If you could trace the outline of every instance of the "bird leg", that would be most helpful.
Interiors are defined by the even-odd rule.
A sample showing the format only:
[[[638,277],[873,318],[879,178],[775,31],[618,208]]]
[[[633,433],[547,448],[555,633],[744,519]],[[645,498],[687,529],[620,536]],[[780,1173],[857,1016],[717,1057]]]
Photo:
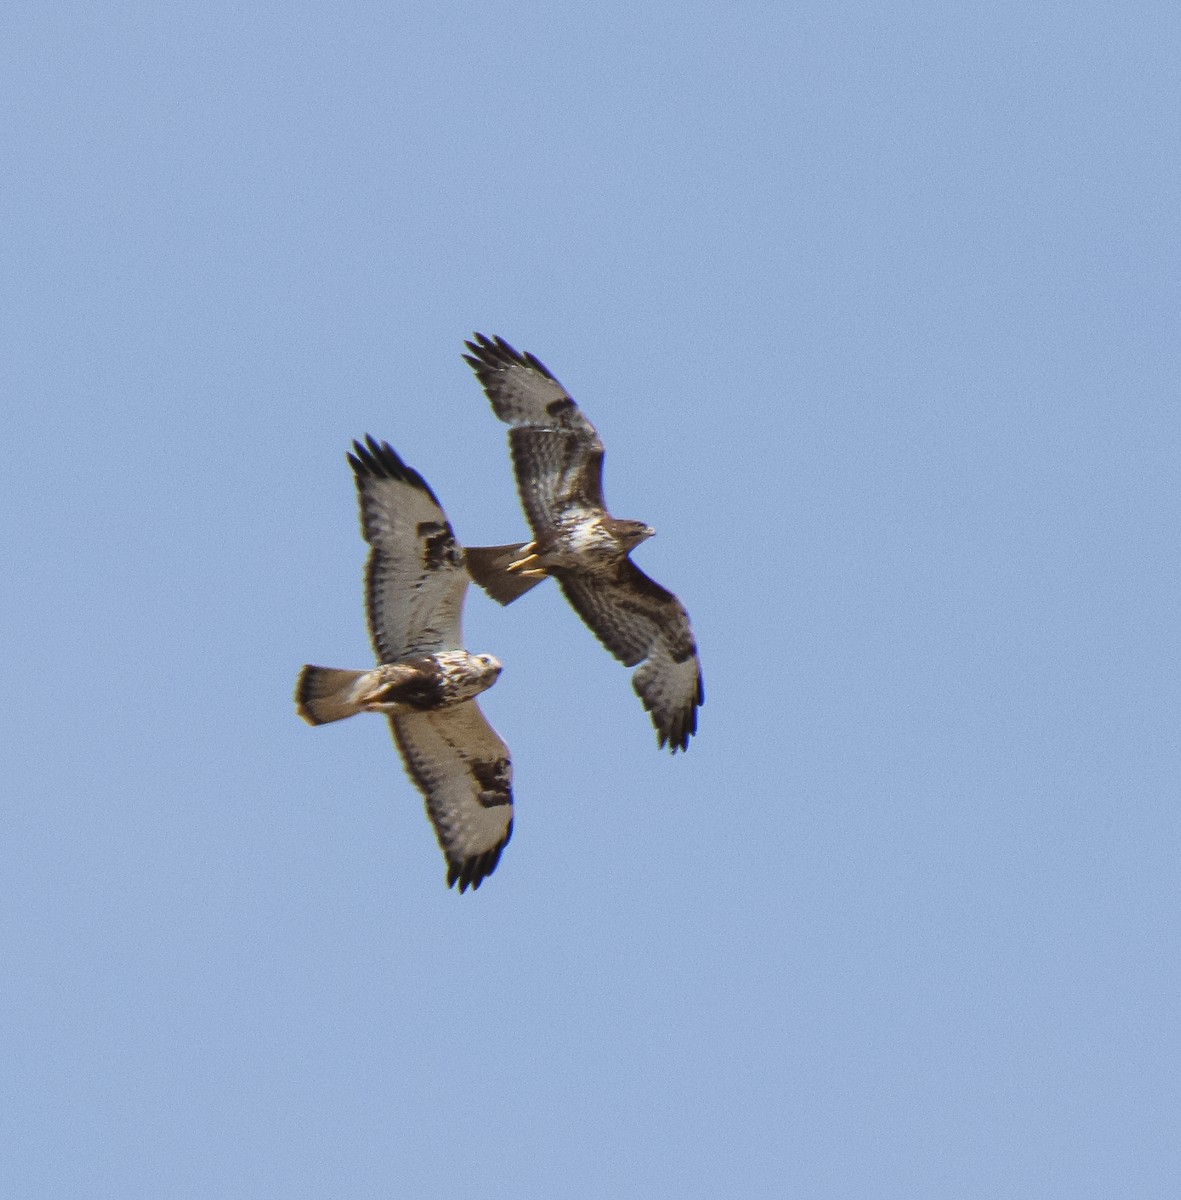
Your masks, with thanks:
[[[506,570],[511,573],[522,573],[529,577],[544,575],[544,571],[539,569],[540,558],[536,553],[536,542],[529,542],[520,548],[522,556],[509,564]]]

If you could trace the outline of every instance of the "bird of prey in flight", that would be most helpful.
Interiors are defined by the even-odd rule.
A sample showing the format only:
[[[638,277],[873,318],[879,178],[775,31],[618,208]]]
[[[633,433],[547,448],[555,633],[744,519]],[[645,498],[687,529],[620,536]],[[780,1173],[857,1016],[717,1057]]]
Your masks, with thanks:
[[[476,333],[464,357],[474,371],[498,417],[510,426],[509,443],[520,498],[534,538],[528,543],[467,549],[466,560],[471,577],[501,604],[509,604],[551,574],[572,606],[605,647],[634,672],[632,685],[652,719],[661,746],[684,751],[697,726],[697,709],[704,701],[701,667],[687,612],[675,596],[646,575],[628,557],[631,550],[655,532],[643,522],[613,518],[606,509],[602,484],[604,447],[593,425],[546,366],[532,354],[519,352],[501,338]]]
[[[471,655],[462,645],[461,610],[469,579],[463,552],[440,505],[427,483],[387,444],[368,437],[348,455],[358,491],[363,536],[371,547],[365,575],[368,628],[379,665],[367,670],[347,670],[308,665],[299,674],[295,695],[298,714],[314,726],[365,712],[386,713],[409,777],[421,792],[446,862],[448,886],[475,889],[493,872],[512,833],[512,771],[508,748],[488,723],[474,698],[496,682],[502,666],[491,654]]]

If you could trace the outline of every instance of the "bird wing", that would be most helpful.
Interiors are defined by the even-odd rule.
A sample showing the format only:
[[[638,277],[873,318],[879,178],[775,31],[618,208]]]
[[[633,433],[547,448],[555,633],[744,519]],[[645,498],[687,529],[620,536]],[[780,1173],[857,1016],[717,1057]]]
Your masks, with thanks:
[[[510,447],[519,496],[535,538],[543,541],[547,532],[566,522],[584,520],[603,513],[601,482],[602,451],[589,454],[585,440],[570,431],[517,427],[509,431]]]
[[[461,893],[470,885],[474,890],[494,870],[513,830],[512,765],[507,747],[489,724],[474,699],[433,711],[408,711],[390,717],[393,734],[409,775],[425,798],[426,808],[447,864],[447,886],[458,884]]]
[[[510,443],[520,496],[533,530],[539,537],[573,508],[596,513],[605,511],[602,487],[603,445],[594,427],[547,368],[534,355],[519,352],[500,337],[490,339],[478,333],[466,344],[471,353],[464,356],[479,380],[497,416],[511,426]]]
[[[366,567],[366,602],[371,639],[379,661],[388,663],[413,654],[461,648],[461,606],[468,581],[461,549],[444,512],[433,492],[419,473],[408,467],[392,448],[367,436],[365,444],[354,442],[354,452],[348,455],[357,485],[363,535],[372,548]]]
[[[587,573],[554,572],[565,595],[585,623],[608,650],[627,666],[642,664],[633,676],[633,687],[654,722],[661,748],[667,743],[674,752],[687,749],[689,737],[697,730],[697,709],[704,701],[702,671],[687,612],[678,599],[625,558],[610,572]]]

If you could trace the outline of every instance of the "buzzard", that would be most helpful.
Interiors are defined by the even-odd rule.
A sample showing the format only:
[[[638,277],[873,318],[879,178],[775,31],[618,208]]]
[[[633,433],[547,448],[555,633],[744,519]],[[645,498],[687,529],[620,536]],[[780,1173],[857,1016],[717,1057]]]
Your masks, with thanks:
[[[461,607],[469,580],[462,550],[437,499],[420,474],[408,467],[391,447],[368,436],[348,455],[358,490],[363,536],[371,547],[365,575],[368,624],[379,666],[368,670],[346,670],[306,665],[299,675],[294,696],[298,714],[312,726],[366,712],[386,713],[408,774],[422,794],[447,864],[447,885],[476,889],[495,868],[511,835],[513,817],[509,750],[483,716],[474,697],[496,683],[502,665],[490,654],[473,655],[461,647]]]
[[[554,576],[569,602],[604,646],[628,667],[639,664],[632,685],[653,720],[661,747],[685,751],[697,725],[697,709],[704,701],[701,668],[687,612],[677,598],[632,564],[628,552],[656,532],[643,522],[613,518],[606,510],[602,486],[603,445],[596,431],[560,383],[535,355],[519,352],[501,338],[475,334],[464,357],[475,372],[498,418],[510,425],[509,440],[520,498],[533,534],[532,542],[466,550],[470,576],[500,604],[509,604],[549,575]]]

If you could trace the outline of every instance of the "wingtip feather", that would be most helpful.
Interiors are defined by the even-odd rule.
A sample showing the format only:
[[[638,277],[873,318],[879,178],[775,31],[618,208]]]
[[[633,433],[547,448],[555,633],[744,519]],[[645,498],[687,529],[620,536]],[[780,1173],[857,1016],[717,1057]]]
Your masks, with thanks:
[[[478,331],[473,333],[473,338],[464,342],[471,354],[462,356],[483,382],[486,375],[491,375],[510,366],[516,366],[537,372],[546,378],[557,382],[554,376],[541,360],[530,352],[520,352],[505,339],[497,334],[491,338]]]
[[[357,439],[352,442],[353,450],[345,455],[359,483],[365,478],[391,479],[408,484],[424,492],[437,506],[440,502],[421,474],[407,464],[388,442],[375,439],[371,434],[366,433],[364,443]]]
[[[458,893],[463,894],[469,888],[473,891],[478,890],[481,885],[495,870],[512,833],[512,826],[510,822],[505,838],[500,844],[478,856],[458,862],[447,860],[447,888],[457,887]]]

